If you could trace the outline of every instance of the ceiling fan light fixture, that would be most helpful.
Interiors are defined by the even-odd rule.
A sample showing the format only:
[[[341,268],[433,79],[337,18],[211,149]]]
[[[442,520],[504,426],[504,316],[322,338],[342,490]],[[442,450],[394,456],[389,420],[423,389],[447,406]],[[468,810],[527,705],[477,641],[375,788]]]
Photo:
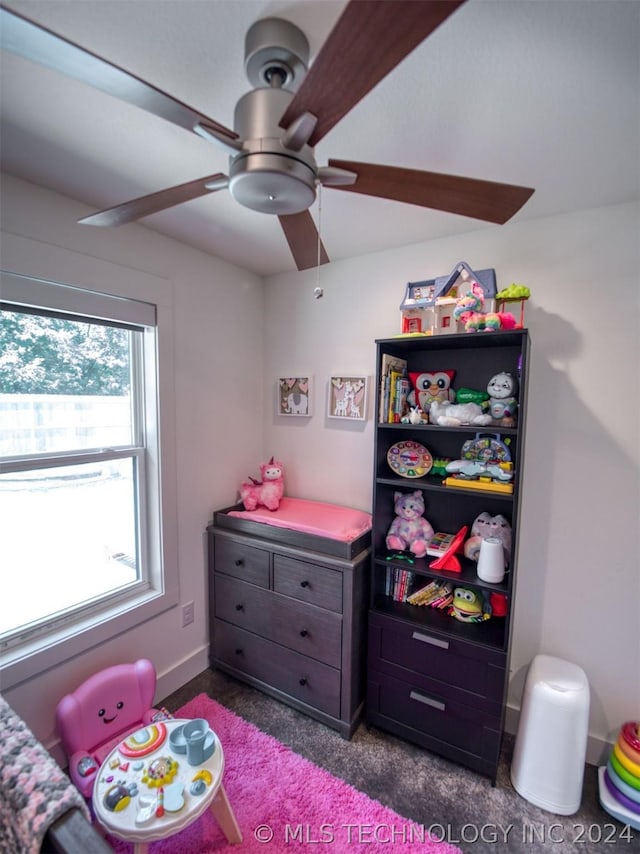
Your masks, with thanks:
[[[229,189],[234,199],[244,206],[256,211],[271,214],[293,214],[306,210],[314,203],[316,195],[316,185],[315,172],[302,161],[281,154],[258,152],[235,158],[231,165],[229,180]]]

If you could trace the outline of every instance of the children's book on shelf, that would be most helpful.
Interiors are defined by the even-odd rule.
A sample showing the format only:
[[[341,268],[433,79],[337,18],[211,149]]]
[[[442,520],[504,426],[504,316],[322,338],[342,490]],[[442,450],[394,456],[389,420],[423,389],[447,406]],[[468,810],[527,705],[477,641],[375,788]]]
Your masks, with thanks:
[[[427,555],[435,557],[439,557],[446,553],[446,552],[454,540],[455,534],[453,534],[442,532],[436,532],[427,545]]]
[[[413,572],[395,567],[387,567],[385,593],[395,601],[400,602],[405,602],[413,585],[414,577]]]
[[[407,375],[407,360],[384,352],[382,358],[380,376],[380,394],[379,423],[394,423],[400,420],[403,409],[406,405],[406,399],[410,390]]]

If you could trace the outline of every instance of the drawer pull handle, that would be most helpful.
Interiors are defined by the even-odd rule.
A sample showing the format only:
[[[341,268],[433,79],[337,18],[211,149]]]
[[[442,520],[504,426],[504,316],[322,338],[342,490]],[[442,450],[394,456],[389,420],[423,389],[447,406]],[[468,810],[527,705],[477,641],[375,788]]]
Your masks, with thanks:
[[[420,633],[421,632],[414,631],[412,635],[413,639],[423,642],[445,649],[449,649],[449,642]]]
[[[236,648],[235,650],[235,654],[238,655],[242,655],[243,653],[243,649],[241,648]]]
[[[238,611],[243,611],[244,609],[244,605],[242,604],[236,604],[235,608],[237,612]]]
[[[300,678],[299,683],[301,686],[305,686],[307,684],[307,680],[305,677],[301,677],[303,678]]]
[[[244,565],[244,559],[239,558],[235,560],[235,566],[239,567]]]
[[[303,588],[305,588],[309,587],[310,583],[310,582],[306,580],[302,580],[304,581],[301,581],[300,586]]]
[[[410,691],[410,699],[417,701],[441,711],[445,711],[446,707],[445,703],[427,697],[415,691]]]
[[[305,637],[307,637],[309,633],[308,630],[304,629],[300,631],[300,636],[304,638]]]

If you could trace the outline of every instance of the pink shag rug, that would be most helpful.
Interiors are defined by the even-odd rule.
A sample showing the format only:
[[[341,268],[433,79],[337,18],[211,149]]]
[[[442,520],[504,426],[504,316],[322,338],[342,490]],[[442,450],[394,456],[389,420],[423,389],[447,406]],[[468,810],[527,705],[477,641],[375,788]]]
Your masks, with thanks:
[[[453,845],[429,839],[428,829],[403,817],[322,769],[202,693],[177,711],[175,717],[207,719],[221,741],[225,757],[224,787],[243,834],[243,841],[239,846],[228,843],[210,811],[179,833],[165,840],[149,843],[149,854],[207,854],[211,852],[266,854],[328,850],[340,854],[363,851],[388,854],[392,851],[404,854],[460,854],[460,849]],[[134,845],[110,837],[106,837],[116,852],[131,852]]]

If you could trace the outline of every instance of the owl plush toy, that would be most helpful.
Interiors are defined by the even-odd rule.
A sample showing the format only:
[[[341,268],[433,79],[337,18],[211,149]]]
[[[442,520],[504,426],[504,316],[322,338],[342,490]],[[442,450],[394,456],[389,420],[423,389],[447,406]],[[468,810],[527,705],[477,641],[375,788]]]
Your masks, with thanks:
[[[451,387],[455,374],[454,370],[446,370],[433,372],[410,372],[409,375],[413,388],[408,397],[409,406],[420,407],[425,414],[429,412],[430,404],[434,401],[445,402],[453,402],[455,398],[455,392]]]

